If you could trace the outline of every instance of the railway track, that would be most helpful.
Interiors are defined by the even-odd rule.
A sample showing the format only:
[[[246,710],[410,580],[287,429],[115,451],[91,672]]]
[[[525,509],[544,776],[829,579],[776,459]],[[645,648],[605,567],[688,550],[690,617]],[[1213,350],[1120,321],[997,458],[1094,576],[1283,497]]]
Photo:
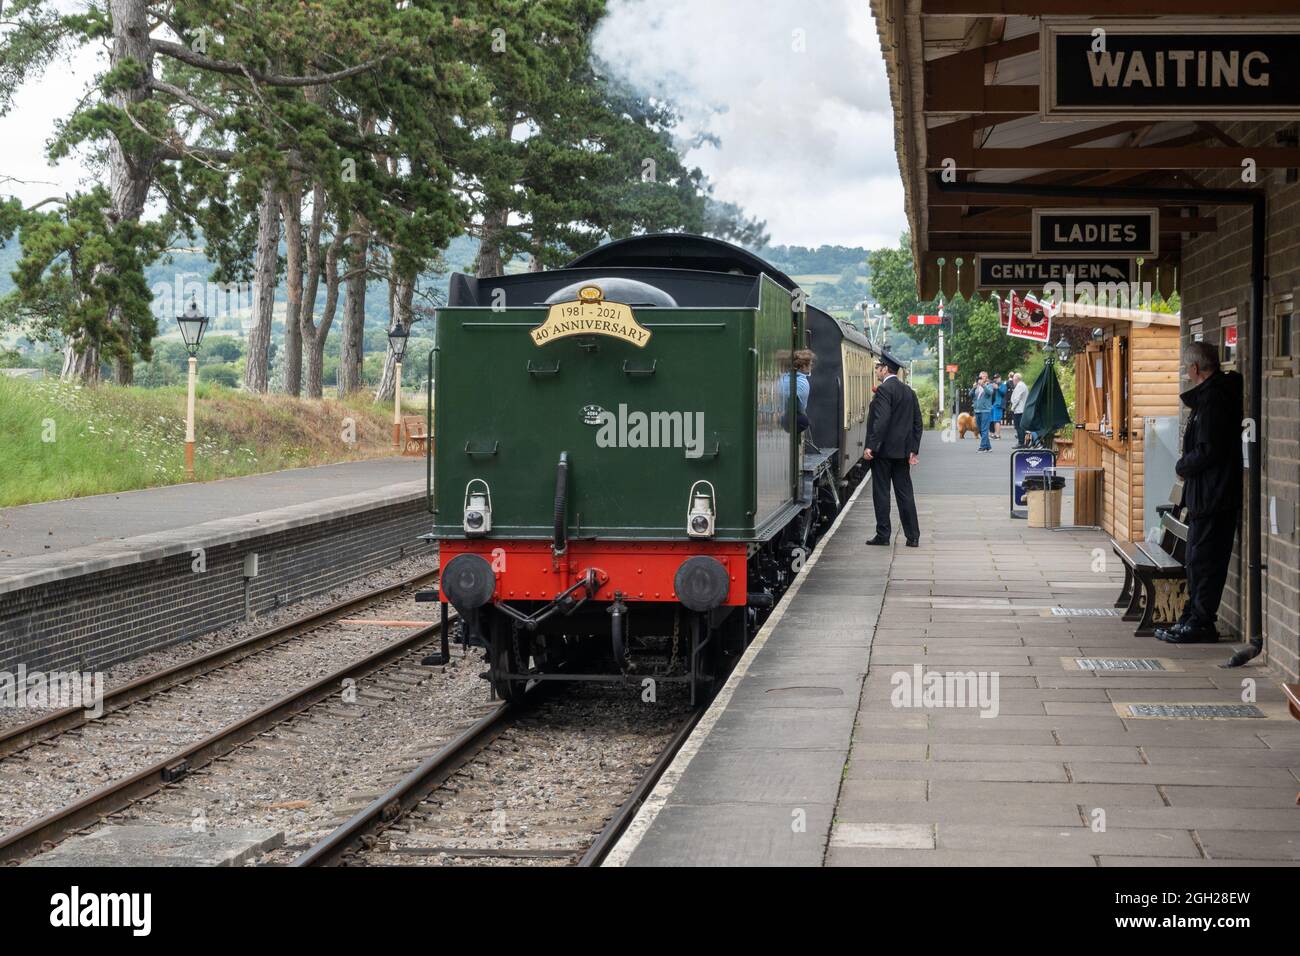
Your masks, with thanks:
[[[296,859],[294,866],[489,864],[598,866],[630,821],[698,720],[700,712],[678,704],[635,708],[620,715],[609,711],[627,703],[583,686],[564,699],[535,689],[522,704],[501,703],[461,732],[341,826]]]
[[[397,662],[415,663],[439,636],[440,624],[433,622],[376,649],[375,637],[389,638],[392,628],[341,623],[360,611],[382,610],[386,602],[402,598],[406,589],[436,578],[436,572],[426,572],[341,602],[124,685],[105,695],[103,717],[91,720],[82,709],[59,710],[0,734],[0,775],[4,778],[6,795],[0,809],[0,861],[17,861],[199,770],[265,731],[338,693],[346,680],[357,681]],[[282,695],[286,683],[299,689]]]

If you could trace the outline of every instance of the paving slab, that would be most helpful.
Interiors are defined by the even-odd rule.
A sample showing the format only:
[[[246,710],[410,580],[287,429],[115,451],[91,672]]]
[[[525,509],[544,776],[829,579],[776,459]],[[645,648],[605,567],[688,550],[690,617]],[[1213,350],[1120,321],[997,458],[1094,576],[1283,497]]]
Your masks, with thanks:
[[[721,715],[709,736],[710,747],[717,749],[809,749],[842,751],[856,715],[855,708],[848,706],[840,708],[817,708],[779,707],[755,709],[735,709]]]
[[[626,863],[631,866],[821,866],[825,857],[827,833],[830,829],[833,812],[832,804],[806,805],[796,809],[755,804],[720,804],[693,806],[674,803],[663,808],[658,814],[655,823],[641,839]]]
[[[957,850],[1000,850],[1034,848],[1077,854],[1124,853],[1131,855],[1160,857],[1167,856],[1203,858],[1189,831],[1179,829],[1127,829],[1108,827],[1103,833],[1081,824],[1072,827],[1014,826],[981,823],[976,824],[948,824],[937,827],[937,848]]]
[[[87,835],[74,837],[22,865],[38,867],[221,867],[238,866],[284,844],[284,832],[268,829],[247,829],[194,831],[189,827],[138,825],[108,825]]]
[[[976,851],[875,849],[831,846],[827,859],[827,866],[936,867],[1040,867],[1095,866],[1094,858],[1088,854],[1068,853],[1053,849],[1030,851]]]
[[[1208,857],[1214,859],[1266,859],[1300,863],[1300,833],[1293,829],[1289,832],[1276,832],[1263,829],[1252,830],[1238,829],[1228,830],[1198,829],[1197,833]]]
[[[1159,787],[1144,785],[1109,785],[1043,782],[967,782],[935,779],[928,784],[929,801],[936,804],[951,803],[993,804],[1008,806],[1049,805],[1075,807],[1117,806],[1160,807],[1165,805]]]
[[[1221,785],[1196,786],[1166,785],[1159,788],[1169,805],[1180,807],[1279,808],[1284,807],[1300,812],[1297,808],[1297,785],[1270,787],[1260,787]]]
[[[846,781],[836,811],[837,828],[851,823],[914,824],[936,825],[945,824],[991,824],[1033,826],[1079,826],[1082,817],[1076,806],[1061,804],[1022,804],[1010,805],[988,804],[983,805],[966,802],[935,802],[885,801],[859,797],[857,789],[864,781]],[[848,842],[839,842],[833,832],[831,846],[854,845]]]

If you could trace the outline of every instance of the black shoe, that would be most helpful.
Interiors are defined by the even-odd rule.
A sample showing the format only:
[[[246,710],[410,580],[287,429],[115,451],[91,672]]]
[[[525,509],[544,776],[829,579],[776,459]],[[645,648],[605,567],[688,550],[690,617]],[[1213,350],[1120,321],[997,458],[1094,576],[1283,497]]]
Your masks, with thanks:
[[[905,546],[914,548],[919,547],[919,539],[910,539],[905,541]]]
[[[1156,636],[1164,642],[1174,644],[1191,644],[1218,643],[1220,636],[1215,628],[1205,628],[1185,627],[1181,630],[1176,627],[1166,630],[1157,632]]]
[[[1154,629],[1154,636],[1161,640],[1165,640],[1167,635],[1175,635],[1180,634],[1188,629],[1188,624],[1181,621],[1171,625]]]
[[[866,541],[866,545],[879,546],[888,546],[890,543],[889,539],[881,537],[878,535]]]

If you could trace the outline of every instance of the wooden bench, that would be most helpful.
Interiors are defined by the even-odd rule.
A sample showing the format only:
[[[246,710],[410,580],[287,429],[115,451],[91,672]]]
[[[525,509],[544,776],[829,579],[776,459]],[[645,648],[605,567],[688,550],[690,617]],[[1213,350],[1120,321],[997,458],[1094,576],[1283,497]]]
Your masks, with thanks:
[[[1125,608],[1123,620],[1138,622],[1135,634],[1139,636],[1151,636],[1158,625],[1170,626],[1177,622],[1187,598],[1185,558],[1188,528],[1183,519],[1182,482],[1176,482],[1170,496],[1170,504],[1156,507],[1161,519],[1161,533],[1157,543],[1111,541],[1113,549],[1125,566],[1125,583],[1115,606]]]
[[[425,455],[429,436],[426,425],[426,419],[422,416],[402,416],[403,430],[405,437],[402,455]]]

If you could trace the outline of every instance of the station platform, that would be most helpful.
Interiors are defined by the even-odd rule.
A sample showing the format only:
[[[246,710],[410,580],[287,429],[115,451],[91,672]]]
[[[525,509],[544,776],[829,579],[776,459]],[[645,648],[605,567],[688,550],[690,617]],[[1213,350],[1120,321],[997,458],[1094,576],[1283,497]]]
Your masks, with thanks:
[[[870,485],[864,485],[747,652],[605,865],[852,865],[927,866],[1300,865],[1300,724],[1288,717],[1278,675],[1257,663],[1228,671],[1229,645],[1176,646],[1137,636],[1112,607],[1122,584],[1122,568],[1099,531],[1037,529],[1009,517],[1008,470],[1012,441],[995,442],[992,454],[977,454],[975,441],[945,443],[932,431],[913,470],[922,535],[919,549],[904,548],[896,512],[892,548],[865,546],[875,527]],[[1253,692],[1256,717],[1133,717],[1133,704],[1241,704]]]
[[[105,666],[316,594],[429,549],[417,537],[429,529],[425,509],[425,462],[421,459],[393,457],[22,506],[0,510],[0,670]]]
[[[401,482],[425,481],[424,458],[395,457],[288,470],[207,482],[199,482],[40,503],[0,509],[0,569],[16,558],[35,556],[192,526],[208,522],[358,493]]]

